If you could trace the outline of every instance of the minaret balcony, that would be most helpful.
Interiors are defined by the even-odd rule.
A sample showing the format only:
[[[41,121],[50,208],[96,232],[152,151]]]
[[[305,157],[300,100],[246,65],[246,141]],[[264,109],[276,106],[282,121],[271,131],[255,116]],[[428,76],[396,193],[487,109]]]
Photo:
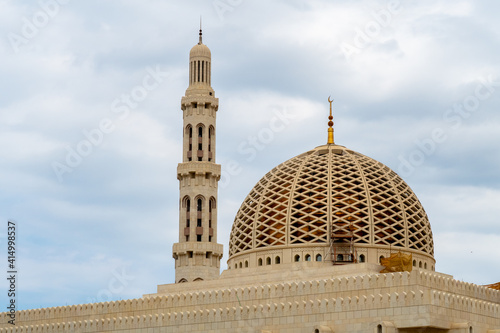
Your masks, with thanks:
[[[207,252],[211,252],[213,256],[217,257],[222,258],[223,254],[223,246],[222,244],[206,242],[184,242],[180,243],[175,243],[172,248],[173,256],[175,259],[179,255],[187,255],[188,252],[192,252],[201,254],[205,254]]]
[[[181,102],[181,107],[183,111],[187,108],[191,107],[192,103],[199,103],[203,105],[209,103],[211,108],[212,106],[217,112],[218,108],[219,100],[220,99],[213,97],[213,89],[212,91],[210,87],[210,92],[207,96],[205,92],[206,88],[203,89],[203,93],[195,94],[188,96],[183,96]],[[190,90],[190,88],[185,92],[188,92],[195,93],[190,91],[192,90],[192,86]]]
[[[190,174],[198,174],[203,175],[210,174],[218,179],[220,178],[221,174],[221,166],[212,162],[204,161],[190,161],[192,162],[179,163],[177,169],[178,179],[190,176]]]

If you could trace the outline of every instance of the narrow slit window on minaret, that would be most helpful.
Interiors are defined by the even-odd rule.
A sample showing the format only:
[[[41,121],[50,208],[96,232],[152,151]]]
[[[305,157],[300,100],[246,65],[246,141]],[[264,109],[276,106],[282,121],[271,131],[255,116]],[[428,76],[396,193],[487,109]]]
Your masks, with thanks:
[[[200,82],[200,61],[198,61],[197,64],[197,82]]]
[[[193,83],[194,79],[193,80],[194,76],[194,63],[195,62],[191,61],[189,69],[189,73],[190,85]]]
[[[201,64],[201,71],[202,75],[201,82],[204,82],[204,73],[205,75],[204,67],[205,61],[202,61]]]

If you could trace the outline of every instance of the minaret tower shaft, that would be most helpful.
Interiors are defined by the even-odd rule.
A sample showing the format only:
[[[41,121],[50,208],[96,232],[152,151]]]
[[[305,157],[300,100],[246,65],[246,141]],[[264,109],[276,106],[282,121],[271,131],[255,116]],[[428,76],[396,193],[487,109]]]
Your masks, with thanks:
[[[217,216],[218,202],[217,198],[218,184],[221,174],[221,166],[215,163],[216,113],[218,109],[218,100],[211,86],[211,53],[208,47],[202,43],[202,32],[200,26],[199,43],[191,49],[189,63],[189,85],[184,96],[181,101],[181,108],[183,112],[183,155],[182,160],[177,169],[177,177],[180,183],[179,242],[173,245],[173,256],[175,260],[175,283],[214,279],[220,275],[220,263],[223,253],[223,246],[217,243]]]

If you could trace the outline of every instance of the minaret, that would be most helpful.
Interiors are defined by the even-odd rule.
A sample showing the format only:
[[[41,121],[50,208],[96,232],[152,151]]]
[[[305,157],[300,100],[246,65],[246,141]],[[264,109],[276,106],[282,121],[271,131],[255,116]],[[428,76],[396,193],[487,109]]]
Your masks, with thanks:
[[[216,115],[218,108],[218,101],[211,86],[211,53],[208,47],[202,43],[202,31],[200,25],[199,43],[191,49],[189,63],[189,85],[184,96],[181,101],[181,108],[183,112],[183,155],[182,160],[177,169],[177,177],[180,183],[179,242],[173,245],[173,256],[175,260],[175,283],[215,279],[220,275],[220,263],[223,253],[223,246],[217,243],[217,213],[218,203],[217,198],[218,184],[221,174],[221,166],[215,163]]]

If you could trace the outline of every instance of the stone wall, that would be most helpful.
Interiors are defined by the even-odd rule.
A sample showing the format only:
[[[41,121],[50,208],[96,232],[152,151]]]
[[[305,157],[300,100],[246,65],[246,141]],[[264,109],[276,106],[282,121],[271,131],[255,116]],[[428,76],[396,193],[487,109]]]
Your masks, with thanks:
[[[330,328],[335,332],[377,332],[377,326],[381,324],[384,332],[432,326],[446,331],[458,323],[472,326],[476,333],[500,328],[500,291],[462,282],[427,271],[417,271],[409,273],[377,274],[293,282],[286,282],[237,288],[226,288],[150,296],[139,299],[21,311],[17,312],[17,326],[13,328],[5,324],[1,325],[0,332],[145,332],[149,333],[164,332],[277,332],[315,332],[315,330]],[[0,317],[2,323],[8,322],[5,312]]]

